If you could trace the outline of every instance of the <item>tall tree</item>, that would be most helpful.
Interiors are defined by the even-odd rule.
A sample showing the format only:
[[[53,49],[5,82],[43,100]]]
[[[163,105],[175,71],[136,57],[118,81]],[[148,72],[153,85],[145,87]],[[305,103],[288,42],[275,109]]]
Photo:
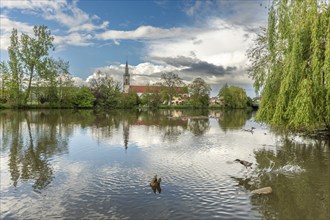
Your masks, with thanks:
[[[10,45],[8,49],[9,59],[8,63],[9,69],[8,90],[10,95],[10,99],[15,101],[16,104],[26,104],[31,94],[32,87],[35,87],[38,83],[42,82],[44,86],[48,88],[49,97],[57,97],[58,82],[57,80],[60,73],[64,72],[68,73],[69,64],[61,60],[57,60],[49,56],[49,50],[54,48],[52,43],[55,38],[51,35],[51,31],[45,26],[35,26],[33,29],[33,36],[24,33],[19,37],[16,29],[13,29],[10,39]]]
[[[21,54],[20,53],[20,43],[18,38],[18,34],[16,29],[13,29],[10,39],[10,46],[8,47],[9,61],[8,60],[9,69],[11,76],[9,79],[8,89],[9,91],[9,97],[12,103],[13,101],[15,105],[20,104],[21,104],[21,95],[23,84],[23,74],[22,67],[23,63],[20,59]]]
[[[118,99],[121,94],[120,83],[116,81],[108,74],[100,73],[102,72],[98,71],[97,72],[93,78],[89,80],[89,85],[96,99],[96,105],[108,108],[116,108],[119,100]]]
[[[49,55],[48,51],[53,48],[53,43],[54,38],[51,34],[51,31],[45,26],[36,26],[33,28],[34,34],[34,38],[26,34],[21,34],[20,45],[20,49],[18,50],[20,59],[23,63],[23,67],[28,79],[25,97],[24,98],[24,104],[26,104],[30,95],[32,83],[33,79],[38,75],[42,77],[48,75],[49,71],[47,71],[47,66],[49,66],[51,62],[48,55]]]
[[[9,77],[9,69],[7,65],[4,61],[1,61],[0,64],[0,72],[1,88],[0,93],[1,91],[0,99],[0,103],[5,103],[7,102],[9,98],[7,88]]]
[[[235,109],[242,108],[247,108],[248,98],[244,89],[241,88],[236,86],[228,86],[226,83],[220,90],[218,96],[223,98],[225,105],[226,108]]]
[[[259,109],[256,118],[275,125],[285,126],[296,129],[313,129],[323,127],[330,129],[329,84],[330,72],[329,65],[330,11],[329,1],[305,0],[307,1],[294,0],[290,1],[282,0],[275,0],[270,10],[268,20],[268,25],[267,29],[262,29],[255,42],[256,43],[248,52],[248,56],[251,61],[249,72],[254,80],[254,85],[257,91],[262,90],[262,97]]]
[[[201,78],[195,78],[191,84],[189,86],[189,90],[190,100],[193,106],[197,107],[201,107],[208,106],[209,102],[209,96],[211,91],[211,87]]]
[[[161,80],[160,84],[162,87],[162,91],[161,93],[163,94],[164,98],[167,102],[171,104],[173,97],[178,94],[181,90],[182,89],[178,88],[184,85],[183,81],[178,75],[178,74],[171,72],[166,72],[161,74]]]

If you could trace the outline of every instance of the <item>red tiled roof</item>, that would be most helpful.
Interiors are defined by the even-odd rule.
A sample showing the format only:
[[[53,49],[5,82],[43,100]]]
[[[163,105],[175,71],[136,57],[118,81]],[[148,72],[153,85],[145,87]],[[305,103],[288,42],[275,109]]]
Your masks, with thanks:
[[[160,92],[160,91],[162,87],[160,86],[134,86],[130,85],[129,90],[129,91],[133,91],[137,93],[141,93],[148,92],[150,93],[155,92]],[[175,88],[178,93],[186,93],[184,88],[182,87],[177,87]]]
[[[129,91],[133,91],[137,93],[152,92],[159,92],[161,88],[160,86],[132,86],[132,84],[129,88]]]

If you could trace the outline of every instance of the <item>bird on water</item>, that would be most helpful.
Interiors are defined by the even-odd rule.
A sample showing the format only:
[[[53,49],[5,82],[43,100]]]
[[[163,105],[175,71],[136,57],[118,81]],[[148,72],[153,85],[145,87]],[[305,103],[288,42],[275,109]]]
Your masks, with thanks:
[[[161,178],[157,179],[157,175],[155,175],[152,179],[150,185],[150,186],[155,194],[157,190],[158,193],[161,193],[161,189],[160,185],[161,181]]]
[[[253,163],[243,160],[237,159],[234,161],[236,161],[245,166],[246,168],[251,167],[251,166]]]

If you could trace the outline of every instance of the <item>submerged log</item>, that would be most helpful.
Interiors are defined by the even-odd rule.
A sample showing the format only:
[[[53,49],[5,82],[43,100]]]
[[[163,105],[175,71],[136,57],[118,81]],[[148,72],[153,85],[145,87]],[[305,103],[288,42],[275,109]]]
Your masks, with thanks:
[[[263,194],[268,194],[272,193],[272,188],[270,187],[265,187],[263,188],[262,188],[251,191],[252,194],[260,194],[258,195]]]

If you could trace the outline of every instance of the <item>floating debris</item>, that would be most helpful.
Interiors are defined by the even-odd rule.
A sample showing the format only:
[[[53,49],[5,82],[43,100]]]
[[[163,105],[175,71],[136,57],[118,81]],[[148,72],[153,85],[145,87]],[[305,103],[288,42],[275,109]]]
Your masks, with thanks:
[[[252,194],[257,194],[261,195],[262,194],[264,195],[272,193],[272,188],[270,187],[265,187],[263,188],[262,188],[251,191]]]

